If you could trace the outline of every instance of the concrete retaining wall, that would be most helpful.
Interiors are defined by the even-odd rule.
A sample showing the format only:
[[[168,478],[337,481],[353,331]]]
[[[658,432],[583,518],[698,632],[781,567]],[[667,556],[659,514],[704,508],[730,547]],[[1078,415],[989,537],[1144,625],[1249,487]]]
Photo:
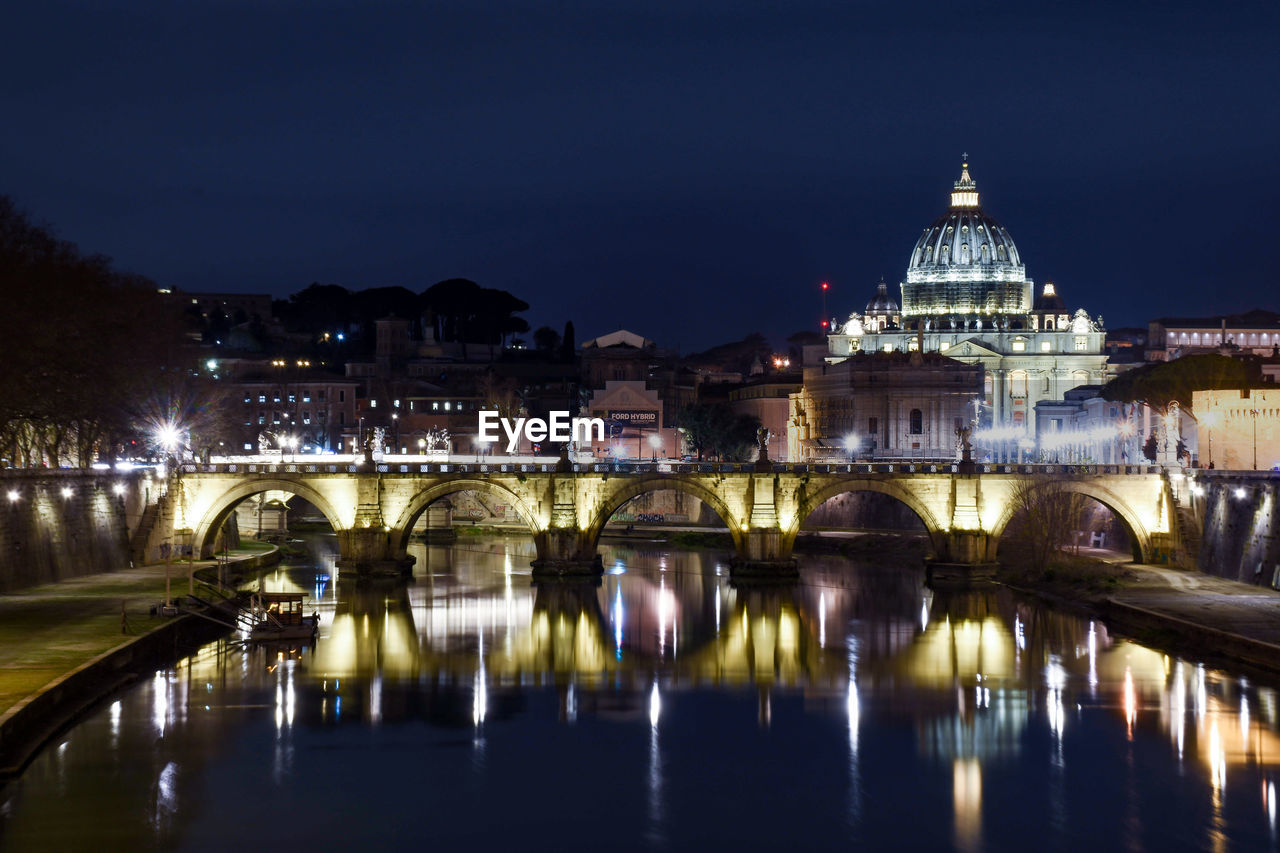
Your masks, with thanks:
[[[146,472],[123,473],[75,470],[12,470],[0,475],[0,593],[83,575],[116,570],[129,565],[131,532],[141,523],[146,502],[155,498],[164,485]]]
[[[1204,493],[1196,499],[1203,502],[1197,507],[1203,526],[1197,566],[1203,573],[1247,583],[1280,588],[1280,475],[1267,473],[1234,475],[1223,473],[1200,480]]]

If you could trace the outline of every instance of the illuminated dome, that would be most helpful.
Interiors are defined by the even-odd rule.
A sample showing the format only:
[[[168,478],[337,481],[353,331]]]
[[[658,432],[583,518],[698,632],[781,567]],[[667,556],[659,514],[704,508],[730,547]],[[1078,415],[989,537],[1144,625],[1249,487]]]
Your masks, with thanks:
[[[904,316],[963,314],[1025,314],[1031,307],[1031,287],[1017,249],[1006,229],[981,209],[976,184],[970,176],[966,156],[960,179],[954,183],[949,210],[924,229],[913,250],[902,290]]]
[[[899,306],[888,293],[886,283],[882,278],[878,285],[876,293],[867,304],[864,313],[869,314],[899,314]]]

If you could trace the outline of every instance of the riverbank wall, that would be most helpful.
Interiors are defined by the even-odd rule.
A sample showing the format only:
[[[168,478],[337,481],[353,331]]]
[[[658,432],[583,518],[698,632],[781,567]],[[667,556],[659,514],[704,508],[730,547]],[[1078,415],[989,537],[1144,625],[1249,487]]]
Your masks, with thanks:
[[[1280,589],[1280,472],[1224,472],[1200,472],[1194,484],[1201,493],[1192,497],[1193,514],[1202,529],[1196,567],[1206,574],[1250,584]]]
[[[0,475],[0,592],[9,592],[82,575],[109,572],[128,566],[133,556],[132,542],[164,488],[163,481],[153,477],[150,471],[123,472],[67,469],[45,470],[9,470]]]
[[[104,698],[146,673],[166,665],[227,632],[225,627],[196,617],[186,616],[166,622],[140,636],[135,637],[84,663],[13,706],[0,717],[0,781],[16,777],[47,741]]]

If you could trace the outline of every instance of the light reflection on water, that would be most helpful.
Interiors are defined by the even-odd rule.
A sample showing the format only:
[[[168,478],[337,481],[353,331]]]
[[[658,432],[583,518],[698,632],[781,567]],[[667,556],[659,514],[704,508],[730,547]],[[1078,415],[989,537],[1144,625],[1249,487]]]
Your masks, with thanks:
[[[735,586],[717,554],[638,547],[608,548],[600,584],[530,584],[526,540],[466,538],[457,547],[419,546],[413,581],[355,585],[340,576],[330,557],[267,574],[266,589],[303,591],[322,616],[314,649],[252,648],[218,642],[122,693],[41,754],[23,777],[0,792],[0,849],[223,849],[277,840],[312,850],[347,849],[354,835],[364,848],[417,849],[423,839],[481,847],[584,848],[607,836],[611,848],[699,847],[713,833],[718,846],[901,847],[1022,850],[1031,838],[1047,849],[1276,849],[1275,779],[1280,762],[1276,694],[1271,687],[1113,637],[1104,624],[1018,600],[999,588],[970,592],[925,590],[915,568],[859,568],[837,557],[806,560],[799,585]],[[551,814],[570,822],[580,834],[555,844]]]

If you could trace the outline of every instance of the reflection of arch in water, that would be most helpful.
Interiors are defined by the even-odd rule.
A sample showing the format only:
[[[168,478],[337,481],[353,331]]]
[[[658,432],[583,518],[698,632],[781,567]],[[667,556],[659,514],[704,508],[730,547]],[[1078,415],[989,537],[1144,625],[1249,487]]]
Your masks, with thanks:
[[[935,553],[945,553],[946,543],[942,540],[946,531],[929,508],[910,491],[902,487],[892,480],[872,479],[854,479],[833,482],[801,499],[798,512],[783,528],[785,548],[789,552],[804,521],[816,510],[832,498],[845,493],[868,492],[881,494],[897,500],[909,508],[920,520],[929,536],[930,541]]]
[[[486,479],[459,479],[439,483],[416,494],[392,528],[392,553],[402,555],[407,552],[410,537],[419,517],[427,510],[430,504],[449,495],[464,491],[481,491],[510,504],[532,533],[536,533],[541,529],[531,508],[513,492],[501,485]]]
[[[210,557],[214,539],[238,504],[247,498],[257,494],[272,491],[288,492],[301,498],[317,508],[336,532],[344,530],[346,526],[341,523],[342,516],[322,494],[301,480],[275,479],[268,478],[245,481],[230,488],[211,503],[209,509],[193,529],[193,547],[202,558]]]
[[[739,520],[719,496],[701,483],[681,478],[651,477],[630,484],[609,496],[601,505],[592,519],[586,532],[589,551],[595,552],[600,535],[610,518],[626,504],[635,498],[646,493],[667,490],[678,491],[694,497],[712,509],[729,530],[736,549],[741,549],[742,531]]]
[[[1032,491],[1032,501],[1036,493],[1055,489],[1082,495],[1095,501],[1112,512],[1126,530],[1134,562],[1145,562],[1151,551],[1151,533],[1126,501],[1098,483],[1075,479],[1055,478],[1028,485]],[[1011,495],[1003,512],[991,529],[991,538],[997,541],[1019,509],[1019,501]]]

